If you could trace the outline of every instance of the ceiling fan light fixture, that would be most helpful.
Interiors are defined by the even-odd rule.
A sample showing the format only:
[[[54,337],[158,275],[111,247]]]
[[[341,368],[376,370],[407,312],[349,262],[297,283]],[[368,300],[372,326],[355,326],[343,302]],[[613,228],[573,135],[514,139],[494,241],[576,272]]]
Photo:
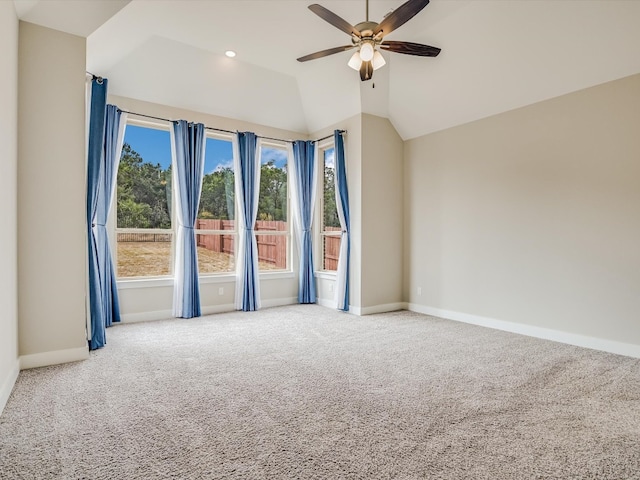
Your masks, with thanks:
[[[372,60],[374,56],[374,48],[371,42],[363,42],[360,48],[360,56],[361,60],[367,62]]]
[[[394,52],[407,55],[426,57],[436,57],[442,49],[413,42],[383,40],[387,35],[410,20],[427,6],[430,0],[406,0],[402,5],[388,13],[380,23],[369,21],[369,0],[366,0],[366,20],[354,26],[331,11],[318,4],[309,5],[308,9],[327,22],[351,37],[351,44],[336,47],[323,50],[298,58],[297,61],[304,62],[324,57],[356,48],[357,50],[348,61],[348,66],[353,69],[359,71],[361,81],[367,81],[371,79],[374,71],[384,66],[387,62],[377,47],[388,52]]]
[[[374,53],[374,54],[372,62],[373,68],[374,71],[382,67],[387,63],[381,53],[377,50]]]
[[[348,66],[353,69],[357,71],[359,71],[362,63],[362,60],[358,51],[356,51],[351,57],[349,61],[348,62]]]

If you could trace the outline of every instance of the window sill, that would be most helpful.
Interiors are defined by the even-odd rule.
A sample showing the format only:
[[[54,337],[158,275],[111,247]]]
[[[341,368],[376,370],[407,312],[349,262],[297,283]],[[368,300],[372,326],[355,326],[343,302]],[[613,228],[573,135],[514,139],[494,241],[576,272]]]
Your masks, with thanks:
[[[316,271],[315,274],[316,278],[324,279],[329,280],[336,280],[337,273],[336,272],[328,271]]]
[[[270,280],[285,279],[294,278],[295,276],[293,271],[279,271],[277,272],[263,272],[259,274],[260,280]]]
[[[127,289],[145,288],[162,287],[171,287],[175,284],[173,278],[135,278],[137,279],[123,280],[117,280],[117,288],[122,290]]]
[[[127,289],[145,288],[166,287],[171,287],[175,284],[173,278],[139,278],[117,281],[117,288],[122,290]],[[207,275],[200,276],[199,280],[201,284],[230,283],[235,282],[236,273],[227,273],[229,274]],[[279,271],[277,272],[265,272],[259,273],[260,280],[274,280],[295,278],[294,271]]]

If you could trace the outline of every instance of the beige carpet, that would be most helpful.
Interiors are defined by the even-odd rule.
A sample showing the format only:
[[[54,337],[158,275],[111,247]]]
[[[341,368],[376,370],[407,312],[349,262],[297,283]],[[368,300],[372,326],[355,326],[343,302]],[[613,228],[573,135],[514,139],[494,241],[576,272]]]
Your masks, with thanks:
[[[22,372],[0,422],[0,479],[331,479],[640,479],[640,360],[617,356],[404,312],[358,317],[315,306],[291,306],[250,313],[229,313],[188,320],[174,320],[117,326],[108,330],[108,347],[93,353],[89,361]]]

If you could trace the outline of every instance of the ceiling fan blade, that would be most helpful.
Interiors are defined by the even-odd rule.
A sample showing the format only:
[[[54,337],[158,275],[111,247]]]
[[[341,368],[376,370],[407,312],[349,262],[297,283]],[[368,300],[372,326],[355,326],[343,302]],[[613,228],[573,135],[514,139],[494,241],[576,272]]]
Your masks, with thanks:
[[[336,47],[320,51],[298,58],[296,61],[303,62],[320,58],[345,51],[350,49],[355,48],[355,45],[345,45],[347,46]]]
[[[382,32],[382,36],[385,36],[405,23],[422,10],[429,2],[429,0],[410,0],[405,3],[396,9],[390,14],[374,29],[373,34],[374,36],[381,32]]]
[[[442,49],[435,47],[416,43],[399,41],[384,41],[379,46],[380,49],[403,54],[428,57],[436,57]]]
[[[361,81],[367,81],[371,79],[373,74],[373,66],[371,61],[363,61],[360,68],[360,75]]]
[[[343,19],[334,13],[322,6],[318,4],[311,4],[308,8],[317,15],[326,21],[349,35],[354,35],[361,38],[361,33],[353,26]]]

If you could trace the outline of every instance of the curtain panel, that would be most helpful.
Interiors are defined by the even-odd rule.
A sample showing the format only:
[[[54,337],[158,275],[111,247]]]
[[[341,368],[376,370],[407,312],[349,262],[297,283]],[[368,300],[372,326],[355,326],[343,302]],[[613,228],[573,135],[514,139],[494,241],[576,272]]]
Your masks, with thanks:
[[[120,315],[116,279],[106,225],[115,189],[119,161],[122,148],[127,115],[119,111],[115,106],[106,104],[107,86],[109,82],[105,79],[94,79],[92,83],[88,146],[87,173],[87,190],[86,203],[88,236],[89,296],[90,333],[89,346],[92,351],[106,345],[106,328],[120,321]]]
[[[292,147],[293,160],[292,165],[294,209],[294,217],[296,221],[296,236],[300,250],[298,303],[316,303],[316,283],[313,258],[312,225],[317,183],[317,146],[315,141],[294,141]]]
[[[238,211],[236,217],[239,229],[238,234],[238,248],[236,256],[236,275],[235,306],[237,310],[250,311],[258,310],[261,306],[258,261],[258,251],[254,228],[257,216],[259,198],[260,178],[259,140],[253,132],[237,132],[233,142],[235,173],[235,182],[238,201]]]
[[[346,167],[343,136],[341,131],[337,130],[334,133],[335,159],[335,191],[337,211],[341,227],[341,240],[339,257],[336,278],[335,298],[338,310],[349,311],[350,238],[350,215],[346,171]]]
[[[176,245],[174,265],[174,290],[173,313],[175,317],[190,318],[201,316],[201,312],[197,250],[195,230],[203,177],[206,140],[204,125],[200,123],[196,124],[181,120],[174,123],[171,133],[173,176],[177,200],[177,218]]]

